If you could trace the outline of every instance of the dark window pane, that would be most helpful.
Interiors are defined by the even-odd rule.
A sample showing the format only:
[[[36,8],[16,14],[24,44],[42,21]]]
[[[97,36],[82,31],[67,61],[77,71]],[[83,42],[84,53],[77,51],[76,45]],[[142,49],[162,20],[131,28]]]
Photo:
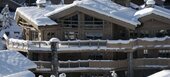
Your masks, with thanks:
[[[102,20],[95,18],[94,17],[94,21],[102,21]]]
[[[72,23],[68,21],[64,21],[64,24],[70,24]]]
[[[85,24],[93,24],[93,22],[91,21],[85,21]]]
[[[72,20],[77,21],[78,21],[78,15],[74,15],[76,16],[72,16]]]
[[[89,16],[90,15],[85,15],[85,21],[93,21],[93,17]]]

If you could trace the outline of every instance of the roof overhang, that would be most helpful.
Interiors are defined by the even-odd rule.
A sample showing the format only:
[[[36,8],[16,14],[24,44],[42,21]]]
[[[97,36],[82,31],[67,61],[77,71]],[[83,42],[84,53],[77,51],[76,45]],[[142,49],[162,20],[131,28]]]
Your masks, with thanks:
[[[25,20],[25,21],[31,25],[37,30],[39,30],[39,27],[44,26],[49,26],[49,25],[43,24],[45,25],[39,25],[37,24],[32,20],[27,17],[26,17],[25,13],[18,11],[16,11],[15,16],[14,18],[17,23],[19,20],[19,18],[21,18]],[[57,22],[56,24],[50,25],[50,26],[58,25]],[[19,9],[18,7],[17,10]]]

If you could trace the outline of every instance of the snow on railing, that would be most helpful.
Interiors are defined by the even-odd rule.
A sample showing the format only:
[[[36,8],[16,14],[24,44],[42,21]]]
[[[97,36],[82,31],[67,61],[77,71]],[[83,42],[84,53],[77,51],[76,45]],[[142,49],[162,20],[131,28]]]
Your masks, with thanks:
[[[24,49],[28,49],[29,41],[16,39],[10,38],[7,42],[7,47],[17,48]]]
[[[66,51],[83,50],[120,50],[131,49],[146,48],[151,47],[155,48],[166,47],[170,47],[170,37],[166,36],[167,37],[159,38],[141,38],[126,40],[85,40],[65,41],[59,41],[59,43],[57,45],[58,50],[61,51]],[[36,50],[51,51],[51,48],[50,41],[32,41],[22,40],[10,38],[7,42],[7,46],[10,50],[10,48],[14,48],[28,50]]]
[[[112,64],[116,64],[111,67],[117,68],[122,67],[128,66],[127,65],[127,60],[78,60],[74,61],[69,60],[65,61],[59,61],[60,67],[61,68],[75,68],[79,67],[77,68],[84,67],[88,67],[93,68],[97,66],[95,65],[96,63],[100,65],[98,66],[102,66],[99,68],[106,67],[112,66],[110,65]],[[38,68],[39,69],[49,68],[50,70],[51,66],[51,61],[33,61],[37,64]],[[104,64],[108,64],[106,65],[104,66]],[[122,66],[117,66],[120,65]]]

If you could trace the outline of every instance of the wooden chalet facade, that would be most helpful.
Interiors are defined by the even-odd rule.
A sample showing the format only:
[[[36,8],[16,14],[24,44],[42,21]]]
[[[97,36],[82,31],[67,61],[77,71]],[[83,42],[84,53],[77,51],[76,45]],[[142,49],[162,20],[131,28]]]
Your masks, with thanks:
[[[116,9],[112,7],[113,6],[122,7],[113,11],[109,11],[111,15],[106,14],[108,10],[100,11],[102,9],[96,10],[94,9],[95,5],[91,6],[90,4],[82,3],[80,2],[91,0],[83,0],[79,1],[76,1],[71,4],[54,6],[50,12],[46,11],[47,6],[43,7],[24,7],[18,8],[16,12],[15,19],[20,26],[22,27],[24,40],[32,41],[32,43],[24,42],[31,45],[25,45],[23,42],[22,47],[26,46],[27,48],[23,49],[14,46],[15,42],[8,42],[7,46],[9,49],[16,50],[21,49],[20,52],[26,55],[39,66],[34,72],[38,75],[42,74],[46,76],[50,75],[53,72],[50,70],[51,66],[51,62],[52,58],[50,50],[45,50],[41,49],[41,44],[47,44],[46,42],[53,38],[57,38],[61,41],[61,45],[66,46],[71,49],[64,49],[59,52],[58,57],[60,65],[59,66],[59,73],[66,73],[68,77],[111,77],[110,72],[111,71],[115,70],[119,77],[144,77],[163,69],[168,69],[170,66],[170,51],[168,46],[170,43],[170,39],[166,36],[170,36],[170,11],[161,7],[157,6],[148,8],[144,8],[140,10],[131,9],[129,6],[125,7],[117,4],[113,2],[111,6],[102,3],[101,4],[99,0],[95,0],[91,2],[101,5],[103,9],[106,5],[107,8]],[[145,9],[153,9],[148,13],[141,15]],[[38,50],[29,48],[32,45],[39,46]],[[94,46],[98,49],[89,49]],[[139,38],[146,40],[134,40]],[[166,39],[160,41],[159,38]],[[74,46],[78,46],[79,47],[74,49]],[[109,41],[115,42],[109,44]],[[128,43],[132,39],[134,41]],[[16,41],[16,45],[21,46],[17,43]],[[89,4],[89,7],[85,6]],[[158,45],[162,45],[157,48]],[[149,47],[153,45],[155,47]],[[29,15],[33,13],[34,15]],[[119,13],[123,13],[122,15]],[[86,49],[84,50],[80,48]],[[136,48],[134,47],[139,46]]]

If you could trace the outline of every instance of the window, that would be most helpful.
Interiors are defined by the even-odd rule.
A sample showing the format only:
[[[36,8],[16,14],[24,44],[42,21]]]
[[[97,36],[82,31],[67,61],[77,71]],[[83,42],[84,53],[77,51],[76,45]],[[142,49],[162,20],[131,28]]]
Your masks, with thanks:
[[[84,15],[84,20],[85,28],[88,29],[101,28],[103,28],[103,20],[89,16],[90,15]]]
[[[159,57],[165,58],[169,58],[170,56],[170,50],[159,50]]]
[[[49,40],[54,37],[55,37],[55,32],[48,32],[47,35],[47,40]]]
[[[103,60],[103,54],[91,54],[90,56],[89,54],[89,59],[94,60]]]
[[[78,28],[78,15],[75,15],[70,17],[63,19],[65,20],[60,20],[63,22],[63,26],[66,28]]]
[[[65,39],[68,40],[76,40],[78,37],[78,32],[65,32],[64,35]]]
[[[148,50],[146,49],[143,50],[144,57],[148,57]]]
[[[103,35],[102,33],[98,32],[87,32],[85,35],[87,40],[88,39],[94,39],[92,40],[98,39],[102,39]]]
[[[38,32],[34,31],[31,31],[31,36],[32,34],[31,40],[38,40]]]
[[[89,16],[90,15],[85,15],[84,19],[85,17],[84,21],[85,19],[85,24],[93,24],[92,20],[93,22],[93,17]]]
[[[162,37],[166,36],[167,32],[167,30],[160,30],[156,32],[156,37]]]

